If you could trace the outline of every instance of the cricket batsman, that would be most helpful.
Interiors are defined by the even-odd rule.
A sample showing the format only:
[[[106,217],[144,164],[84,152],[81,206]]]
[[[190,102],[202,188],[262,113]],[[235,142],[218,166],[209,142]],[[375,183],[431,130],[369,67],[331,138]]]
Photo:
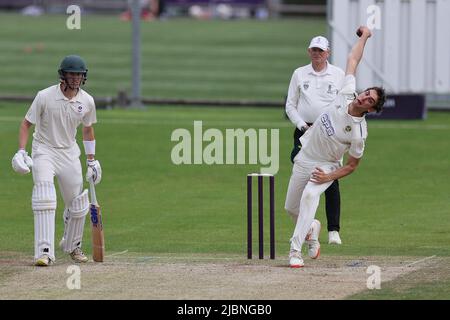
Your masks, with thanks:
[[[63,59],[58,70],[60,83],[49,87],[38,92],[20,126],[19,137],[19,149],[12,159],[12,168],[20,174],[26,174],[32,171],[34,186],[32,192],[31,206],[34,214],[34,257],[36,266],[48,266],[55,261],[54,245],[55,229],[55,213],[57,206],[57,199],[55,187],[55,176],[57,179],[59,188],[65,205],[63,217],[65,226],[63,238],[60,243],[61,248],[76,262],[87,262],[88,258],[84,254],[81,249],[85,219],[89,209],[88,191],[83,189],[82,167],[80,161],[80,149],[76,141],[77,126],[83,125],[82,133],[87,162],[86,181],[92,179],[96,185],[101,181],[101,167],[99,161],[94,159],[95,153],[95,139],[93,125],[97,122],[95,105],[93,97],[80,88],[86,82],[88,69],[83,59],[76,55],[69,55]],[[31,158],[26,150],[30,127],[35,126],[33,137]]]

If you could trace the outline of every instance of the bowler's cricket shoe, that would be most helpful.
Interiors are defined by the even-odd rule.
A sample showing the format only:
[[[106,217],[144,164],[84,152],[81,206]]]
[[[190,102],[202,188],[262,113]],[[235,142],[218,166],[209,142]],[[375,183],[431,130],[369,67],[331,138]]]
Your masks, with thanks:
[[[45,254],[41,256],[35,261],[35,266],[48,266],[52,264],[52,261],[48,255]]]
[[[71,259],[78,263],[84,263],[88,261],[88,259],[84,254],[80,248],[75,248],[70,254]]]
[[[301,252],[295,250],[291,250],[289,256],[290,259],[289,263],[291,268],[300,268],[304,266],[304,262],[301,255]]]
[[[338,231],[330,231],[328,234],[328,244],[335,244],[339,245],[343,243],[342,242],[340,238],[339,233]]]
[[[313,259],[317,259],[320,255],[320,249],[319,236],[321,228],[320,220],[314,219],[311,225],[311,228],[305,240],[308,245],[308,253],[309,257]]]

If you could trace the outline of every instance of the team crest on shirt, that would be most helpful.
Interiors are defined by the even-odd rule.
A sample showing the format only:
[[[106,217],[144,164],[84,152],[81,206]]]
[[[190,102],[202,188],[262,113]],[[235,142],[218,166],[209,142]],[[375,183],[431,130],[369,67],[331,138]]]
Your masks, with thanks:
[[[332,85],[330,84],[329,83],[327,93],[330,94],[334,93],[332,91]]]
[[[309,87],[309,81],[306,81],[303,85],[304,90],[307,90]]]
[[[344,130],[346,131],[344,132],[350,132],[352,130],[351,126],[347,125],[349,126],[346,126]]]
[[[333,84],[328,84],[328,90],[325,92],[328,94],[333,94],[337,95],[338,94],[338,90],[335,88]]]
[[[83,104],[82,106],[81,104],[77,106],[77,111],[80,113],[82,113],[83,109]]]

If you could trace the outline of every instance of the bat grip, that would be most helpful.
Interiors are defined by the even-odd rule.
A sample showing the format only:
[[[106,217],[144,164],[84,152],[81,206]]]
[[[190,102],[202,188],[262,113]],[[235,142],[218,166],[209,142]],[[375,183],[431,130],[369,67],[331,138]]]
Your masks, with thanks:
[[[94,183],[91,178],[89,181],[89,186],[91,198],[91,203],[95,205],[98,205],[96,197],[95,187]]]

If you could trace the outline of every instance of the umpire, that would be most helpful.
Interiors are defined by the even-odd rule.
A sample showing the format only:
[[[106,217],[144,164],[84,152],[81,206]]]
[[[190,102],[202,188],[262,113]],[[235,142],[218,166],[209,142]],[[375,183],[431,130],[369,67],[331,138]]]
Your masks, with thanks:
[[[321,36],[317,36],[312,39],[307,51],[312,63],[296,69],[293,74],[290,83],[285,107],[287,116],[296,127],[294,134],[294,142],[293,149],[291,153],[292,164],[301,147],[299,139],[304,133],[314,122],[321,113],[323,109],[331,103],[336,97],[338,92],[341,88],[345,74],[343,70],[329,63],[328,60],[330,54],[329,43],[325,37]],[[339,234],[340,228],[340,193],[338,180],[335,180],[325,192],[328,239],[328,244],[342,244]]]

